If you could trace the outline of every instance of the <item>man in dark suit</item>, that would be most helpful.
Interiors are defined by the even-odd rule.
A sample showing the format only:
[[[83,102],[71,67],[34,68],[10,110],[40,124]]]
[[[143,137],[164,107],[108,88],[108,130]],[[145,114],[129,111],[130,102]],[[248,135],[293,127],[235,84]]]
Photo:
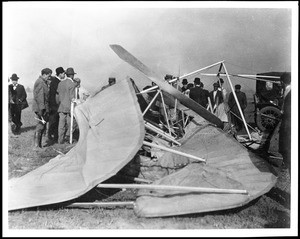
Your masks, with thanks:
[[[287,72],[286,72],[281,76],[281,80],[284,84],[285,88],[284,97],[283,112],[282,119],[279,131],[279,153],[281,153],[283,158],[283,164],[289,171],[290,176],[291,174],[291,122],[291,74]]]
[[[230,110],[231,123],[234,125],[235,125],[237,131],[240,131],[243,127],[243,121],[240,119],[242,118],[240,112],[238,108],[237,102],[236,102],[232,91],[229,95],[228,101],[228,105]],[[244,116],[244,110],[246,109],[247,105],[247,101],[246,94],[239,89],[241,89],[241,85],[237,84],[236,86],[235,84],[235,93],[236,95],[243,114]]]
[[[58,96],[57,90],[58,86],[58,85],[65,77],[65,71],[62,67],[58,67],[56,70],[56,76],[51,77],[49,92],[49,119],[48,140],[50,141],[57,142],[58,138],[58,129],[59,119],[58,108],[59,106],[56,100]]]
[[[9,85],[9,91],[11,95],[10,108],[11,115],[12,121],[16,126],[15,131],[17,133],[19,133],[22,125],[21,118],[21,114],[22,110],[28,107],[27,99],[26,101],[27,95],[24,86],[20,84],[18,84],[18,79],[20,78],[16,75],[18,74],[13,74],[10,78],[12,82],[13,83]]]
[[[204,107],[206,107],[207,103],[207,93],[203,90],[201,86],[201,82],[200,78],[196,77],[194,80],[194,87],[190,89],[189,96],[191,99],[195,101],[199,104]]]

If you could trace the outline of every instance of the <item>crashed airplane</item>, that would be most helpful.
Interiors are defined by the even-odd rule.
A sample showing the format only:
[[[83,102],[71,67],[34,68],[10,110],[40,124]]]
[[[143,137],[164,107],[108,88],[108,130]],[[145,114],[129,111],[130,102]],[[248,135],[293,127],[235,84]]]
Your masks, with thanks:
[[[49,205],[62,205],[71,206],[75,204],[77,198],[96,188],[100,191],[104,188],[137,188],[136,200],[132,203],[135,214],[139,217],[160,217],[214,211],[239,207],[266,193],[275,185],[277,178],[268,162],[248,150],[233,137],[225,132],[223,122],[213,114],[180,92],[173,86],[151,70],[119,45],[111,45],[112,50],[122,59],[141,72],[152,82],[156,84],[153,88],[157,92],[150,104],[147,103],[131,78],[127,78],[90,97],[83,103],[75,107],[75,117],[79,125],[80,135],[78,143],[66,154],[57,156],[44,165],[19,178],[9,179],[9,210],[14,210]],[[167,120],[163,129],[155,121],[155,114],[152,118],[149,109],[155,98],[174,109],[181,123],[173,124]],[[136,178],[138,183],[125,184],[122,180],[117,184],[103,183],[122,171]],[[213,65],[224,64],[220,62]]]

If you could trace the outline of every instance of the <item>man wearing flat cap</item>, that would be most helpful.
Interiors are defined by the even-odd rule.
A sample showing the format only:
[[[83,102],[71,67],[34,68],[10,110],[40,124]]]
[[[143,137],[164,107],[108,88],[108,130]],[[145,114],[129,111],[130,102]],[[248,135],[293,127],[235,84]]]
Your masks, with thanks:
[[[18,84],[19,77],[14,72],[10,78],[11,82],[13,83],[9,85],[9,93],[11,97],[9,104],[12,122],[14,123],[16,127],[15,129],[15,133],[19,133],[22,125],[21,118],[21,114],[22,110],[28,107],[27,99],[26,101],[27,95],[24,86],[20,84]]]
[[[57,100],[59,105],[58,110],[59,115],[58,136],[58,142],[59,144],[68,143],[70,139],[70,133],[73,132],[73,128],[71,131],[71,105],[72,101],[76,98],[75,95],[75,90],[76,84],[74,81],[74,75],[76,74],[73,68],[68,68],[65,72],[66,76],[66,79],[60,82],[58,85],[57,91],[58,95]]]
[[[238,108],[237,102],[236,102],[232,91],[229,95],[228,102],[229,109],[230,113],[231,123],[232,124],[235,126],[237,131],[240,131],[243,127],[243,121],[240,112]],[[247,106],[247,100],[246,95],[245,93],[241,91],[241,85],[237,84],[236,86],[235,84],[235,93],[237,97],[239,105],[240,105],[243,115],[245,110]]]
[[[51,78],[52,70],[48,68],[46,68],[41,71],[41,74],[34,84],[33,95],[33,100],[32,109],[35,114],[36,114],[37,123],[35,132],[34,137],[34,145],[35,149],[42,148],[42,136],[44,132],[46,129],[46,124],[48,120],[49,116],[49,89],[47,81]]]
[[[58,96],[57,90],[58,86],[58,85],[65,77],[65,71],[63,67],[59,67],[57,68],[56,69],[56,75],[52,77],[51,78],[49,92],[49,111],[50,109],[49,116],[49,123],[48,136],[48,140],[51,142],[57,142],[58,138],[58,129],[59,119],[58,108],[59,106],[56,100]]]

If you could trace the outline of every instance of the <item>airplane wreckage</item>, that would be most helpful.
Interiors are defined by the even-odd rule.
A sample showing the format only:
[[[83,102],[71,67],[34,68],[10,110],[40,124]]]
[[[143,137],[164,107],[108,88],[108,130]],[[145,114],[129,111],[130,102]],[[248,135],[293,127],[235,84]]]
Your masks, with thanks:
[[[136,201],[108,203],[110,205],[130,205],[138,217],[160,217],[185,214],[207,212],[240,207],[266,193],[275,185],[277,178],[269,163],[249,150],[235,138],[224,130],[224,123],[215,115],[179,91],[172,83],[215,66],[220,66],[219,73],[223,68],[233,93],[234,91],[224,61],[219,62],[186,75],[166,81],[119,45],[109,45],[119,57],[145,75],[155,85],[146,90],[139,91],[133,80],[129,77],[91,96],[83,103],[75,107],[74,114],[79,126],[80,134],[78,142],[68,153],[57,156],[44,165],[21,177],[8,180],[9,191],[8,210],[13,210],[50,205],[56,205],[70,207],[101,206],[107,203],[96,200],[90,203],[80,202],[77,199],[93,190],[121,189],[136,188]],[[162,104],[163,114],[167,117],[166,106],[174,110],[173,119],[167,119],[162,127],[151,107],[156,100]],[[129,183],[119,180],[108,181],[122,172],[134,179]],[[144,93],[152,92],[152,100],[147,102],[144,97]],[[250,141],[252,136],[245,124]]]

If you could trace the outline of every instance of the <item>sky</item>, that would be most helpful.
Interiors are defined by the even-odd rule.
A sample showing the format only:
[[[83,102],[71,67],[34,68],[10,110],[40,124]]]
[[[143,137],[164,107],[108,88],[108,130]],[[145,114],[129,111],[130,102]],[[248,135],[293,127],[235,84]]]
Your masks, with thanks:
[[[223,60],[229,73],[234,74],[253,74],[274,71],[291,71],[292,64],[292,13],[298,5],[283,2],[249,3],[238,4],[231,2],[203,2],[146,2],[142,3],[130,2],[11,2],[3,4],[3,21],[4,79],[15,73],[20,77],[19,84],[32,88],[42,69],[47,67],[52,69],[54,74],[57,67],[73,67],[82,82],[82,86],[91,92],[97,86],[107,84],[108,77],[116,77],[118,81],[130,76],[140,88],[150,83],[143,75],[123,61],[110,49],[109,44],[119,44],[149,67],[159,73],[162,77],[168,73],[178,77]],[[231,78],[233,84],[242,84],[243,91],[254,90],[254,81],[237,78]],[[215,77],[206,77],[198,75],[204,83],[204,87],[211,91]],[[218,66],[204,72],[217,73]],[[197,75],[187,79],[192,82]],[[225,87],[230,88],[228,83],[225,79]]]

